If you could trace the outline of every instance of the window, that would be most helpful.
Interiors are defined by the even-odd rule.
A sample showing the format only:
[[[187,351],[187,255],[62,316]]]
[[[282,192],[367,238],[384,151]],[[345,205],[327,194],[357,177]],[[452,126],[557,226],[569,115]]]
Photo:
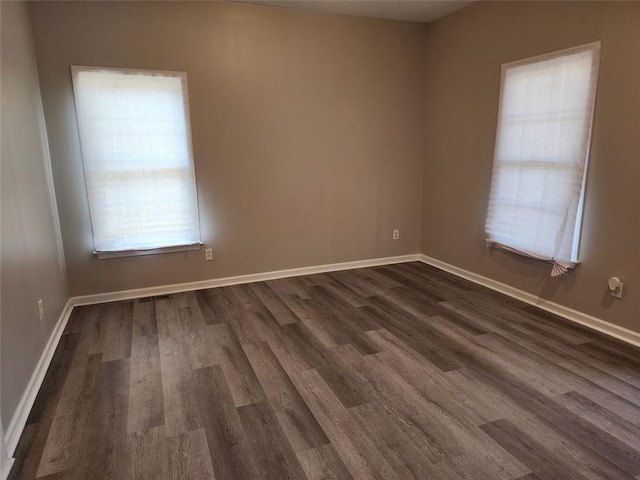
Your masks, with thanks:
[[[584,191],[600,54],[600,42],[543,56],[503,65],[500,100],[492,182],[486,227],[487,239],[490,244],[553,263],[552,276],[561,275],[577,263]]]
[[[96,254],[101,258],[167,251],[200,248],[200,235],[196,188],[188,110],[186,73],[111,69],[72,66],[72,76],[88,199]]]

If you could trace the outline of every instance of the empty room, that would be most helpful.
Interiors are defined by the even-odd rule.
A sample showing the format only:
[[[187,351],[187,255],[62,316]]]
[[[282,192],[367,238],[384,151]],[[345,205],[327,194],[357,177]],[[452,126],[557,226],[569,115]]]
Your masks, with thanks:
[[[0,480],[361,480],[553,480],[640,479],[640,1],[284,0],[228,1],[0,1],[0,294]]]

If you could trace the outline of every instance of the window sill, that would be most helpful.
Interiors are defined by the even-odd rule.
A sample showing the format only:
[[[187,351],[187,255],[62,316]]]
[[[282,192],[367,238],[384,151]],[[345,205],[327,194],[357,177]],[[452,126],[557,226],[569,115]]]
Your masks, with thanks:
[[[203,243],[199,241],[199,243],[188,245],[182,245],[143,250],[106,251],[94,251],[93,254],[97,256],[98,259],[107,259],[125,257],[140,256],[157,254],[201,250]]]

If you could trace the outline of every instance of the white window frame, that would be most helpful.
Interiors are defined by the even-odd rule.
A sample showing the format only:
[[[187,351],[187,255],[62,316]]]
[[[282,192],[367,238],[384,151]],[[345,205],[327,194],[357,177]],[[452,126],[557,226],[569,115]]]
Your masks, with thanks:
[[[589,50],[593,51],[595,67],[593,74],[593,99],[588,126],[589,130],[586,142],[586,149],[580,194],[579,195],[574,229],[570,263],[566,268],[561,267],[557,274],[565,273],[567,268],[571,269],[580,263],[580,245],[582,233],[582,225],[584,214],[584,203],[586,192],[591,147],[595,114],[602,46],[602,41],[595,42],[523,59],[508,63],[502,64],[499,102],[494,159],[494,176],[496,167],[497,150],[500,132],[500,123],[503,110],[505,82],[505,77],[508,70],[515,67],[533,64]],[[508,245],[491,239],[487,230],[487,242],[488,246],[502,249],[542,261],[553,264],[555,269],[552,275],[556,276],[556,269],[558,265],[555,258],[548,258],[534,255],[530,253],[521,251]],[[491,187],[493,191],[493,180]]]
[[[92,237],[94,244],[93,254],[99,259],[104,259],[176,252],[200,250],[203,244],[202,238],[197,183],[193,151],[188,93],[187,72],[173,71],[105,67],[72,65],[70,68],[74,93],[74,99],[78,73],[92,71],[109,71],[114,72],[165,76],[179,78],[181,81],[183,102],[185,118],[185,130],[194,188],[198,229],[198,241],[194,243],[181,245],[171,245],[155,248],[106,251],[100,251],[95,246],[95,236],[93,232],[94,227],[93,218],[91,219]],[[82,153],[82,141],[80,131],[81,114],[76,100],[75,105],[81,151]],[[91,217],[91,209],[87,185],[86,170],[84,159],[84,152],[82,163],[85,181],[85,190],[89,207],[89,213]]]

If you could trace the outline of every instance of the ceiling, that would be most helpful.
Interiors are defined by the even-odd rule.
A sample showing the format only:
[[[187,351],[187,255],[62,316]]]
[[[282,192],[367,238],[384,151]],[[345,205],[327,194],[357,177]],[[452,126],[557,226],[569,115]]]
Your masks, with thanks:
[[[429,0],[244,0],[250,3],[299,8],[352,15],[428,23],[462,8],[474,2],[473,1],[463,0],[441,0],[437,1]]]

